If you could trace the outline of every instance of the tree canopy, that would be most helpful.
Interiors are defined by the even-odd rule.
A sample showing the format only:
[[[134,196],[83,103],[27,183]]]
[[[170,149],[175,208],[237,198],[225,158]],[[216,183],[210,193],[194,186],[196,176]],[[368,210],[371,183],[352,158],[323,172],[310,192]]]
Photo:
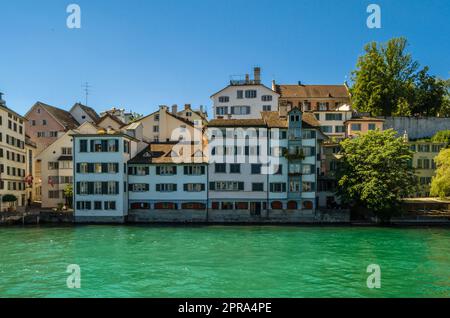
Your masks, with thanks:
[[[407,143],[401,138],[396,137],[396,132],[391,129],[384,131],[370,131],[355,138],[345,140],[341,142],[342,156],[337,173],[338,181],[338,194],[341,198],[342,202],[351,206],[361,207],[369,209],[382,219],[388,219],[395,212],[402,197],[410,194],[416,184],[413,170],[410,164],[412,154]]]
[[[448,145],[450,145],[450,130],[443,130],[438,132],[430,139],[434,142],[440,142],[445,143]]]
[[[436,116],[450,116],[450,107],[446,102],[448,98],[448,81],[440,80],[428,73],[429,69],[427,66],[421,69],[419,63],[413,59],[411,54],[406,51],[408,43],[406,38],[392,38],[386,43],[371,42],[365,46],[365,54],[359,57],[357,64],[357,69],[352,72],[352,78],[353,84],[351,88],[353,107],[360,112],[368,112],[375,116],[409,116],[413,115]]]
[[[436,167],[437,167],[436,171],[436,175],[432,178],[431,190],[430,192],[432,196],[437,196],[443,198],[450,197],[450,149],[448,148],[442,150],[435,159]]]

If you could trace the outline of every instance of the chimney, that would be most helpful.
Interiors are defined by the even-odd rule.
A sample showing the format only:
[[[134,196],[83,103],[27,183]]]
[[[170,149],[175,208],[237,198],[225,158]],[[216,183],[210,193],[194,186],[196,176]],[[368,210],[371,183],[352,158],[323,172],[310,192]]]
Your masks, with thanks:
[[[5,106],[6,106],[6,102],[3,100],[3,96],[4,94],[0,92],[0,105]]]
[[[275,93],[276,91],[276,84],[275,80],[272,80],[272,89]]]
[[[201,113],[205,112],[203,110],[203,105],[199,105],[201,106],[199,108]]]
[[[245,83],[249,83],[250,79],[250,78],[249,74],[246,74],[245,77]]]
[[[191,104],[185,104],[184,107],[185,110],[187,110],[191,108]]]
[[[160,110],[164,110],[167,111],[168,110],[168,106],[164,105],[160,105],[159,108]]]
[[[177,104],[173,104],[175,105],[172,105],[172,112],[173,114],[177,114],[178,110],[178,108]]]
[[[261,82],[261,68],[259,67],[254,67],[254,81],[258,84],[262,83]]]

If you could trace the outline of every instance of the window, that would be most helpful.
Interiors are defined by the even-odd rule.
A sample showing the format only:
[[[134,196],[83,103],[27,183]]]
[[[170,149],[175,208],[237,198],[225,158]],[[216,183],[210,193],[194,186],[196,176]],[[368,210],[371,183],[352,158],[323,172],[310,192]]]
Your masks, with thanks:
[[[116,210],[116,202],[114,201],[105,201],[104,204],[104,210]]]
[[[32,126],[36,126],[36,120],[31,120],[31,124]]]
[[[72,148],[70,147],[62,147],[61,150],[62,155],[72,155]]]
[[[313,182],[303,182],[302,187],[303,192],[308,192],[315,191],[315,183]]]
[[[276,166],[274,170],[276,172],[273,174],[280,175],[283,173],[283,165],[280,164]]]
[[[419,150],[417,151],[422,152],[430,152],[430,145],[426,144],[419,144],[418,147]]]
[[[316,136],[316,132],[313,130],[302,130],[302,138],[305,139],[314,139]]]
[[[186,183],[188,184],[184,184],[183,187],[185,192],[198,192],[205,191],[205,184],[199,183]]]
[[[124,153],[130,154],[130,142],[125,140],[124,140],[123,144],[124,148]]]
[[[155,121],[159,121],[160,117],[159,114],[156,114],[154,118]]]
[[[368,126],[368,130],[375,130],[376,129],[376,125],[373,123],[369,123]]]
[[[59,169],[72,169],[73,167],[72,161],[63,161],[59,162]]]
[[[329,103],[327,102],[318,102],[317,105],[318,110],[320,111],[324,111],[328,110]]]
[[[229,102],[229,97],[227,96],[220,96],[219,98],[219,102],[221,103],[225,103]]]
[[[177,184],[156,184],[156,191],[159,192],[173,192],[177,191]]]
[[[240,115],[245,115],[250,114],[250,106],[232,106],[231,109],[231,114]]]
[[[215,173],[226,173],[226,164],[224,163],[216,163],[215,166]]]
[[[272,96],[270,95],[262,95],[261,98],[262,101],[272,101]]]
[[[333,127],[331,126],[321,126],[321,130],[325,133],[332,133],[333,131]]]
[[[361,124],[351,124],[351,130],[354,131],[361,131]]]
[[[327,113],[325,116],[325,120],[328,121],[342,121],[342,114],[340,113]]]
[[[57,162],[48,162],[48,169],[51,170],[55,170],[59,169],[59,163]]]
[[[286,183],[271,183],[270,186],[270,192],[277,193],[286,192]]]
[[[153,131],[154,133],[158,133],[159,131],[159,126],[155,125],[154,127],[153,125]]]
[[[300,192],[300,181],[297,180],[293,180],[289,182],[289,191],[292,192],[298,192],[296,193]]]
[[[219,181],[215,182],[210,182],[210,190],[213,191],[243,191],[244,189],[244,182],[230,181]]]
[[[302,168],[301,164],[297,163],[293,163],[289,164],[289,174],[291,174],[292,176],[292,174],[296,175],[297,174],[301,174]]]
[[[80,152],[87,152],[87,140],[82,139],[81,141],[80,139]]]
[[[271,105],[263,105],[263,111],[271,111]]]
[[[261,169],[262,165],[260,164],[252,164],[251,167],[251,173],[254,174],[261,174]]]
[[[102,202],[100,201],[94,201],[94,210],[102,210]]]
[[[315,166],[313,165],[307,164],[303,164],[302,167],[302,174],[312,174],[316,171],[313,170],[315,170]]]
[[[237,93],[237,99],[243,99],[243,91],[242,90],[238,90]]]
[[[204,175],[205,173],[205,166],[200,166],[195,165],[191,166],[184,166],[184,174],[187,175]]]
[[[264,184],[262,183],[252,183],[252,191],[256,192],[260,192],[264,191]]]
[[[242,172],[240,170],[240,166],[241,168],[240,164],[230,164],[230,173],[238,173]]]
[[[145,192],[149,191],[149,184],[143,183],[137,183],[135,184],[129,184],[129,187],[130,191],[135,192]]]
[[[224,115],[228,114],[228,107],[226,106],[222,106],[224,107],[216,107],[216,115]]]
[[[335,132],[338,133],[344,133],[345,131],[345,126],[339,125],[340,126],[335,126]]]
[[[58,190],[49,190],[48,193],[48,198],[51,199],[59,199],[60,197],[60,191]]]
[[[135,167],[129,167],[128,170],[128,174],[133,175],[142,176],[149,175],[149,167],[141,166],[137,166]]]
[[[107,194],[111,195],[116,194],[118,194],[119,189],[118,188],[118,182],[112,181],[108,181],[107,184]]]
[[[256,98],[257,96],[257,91],[255,90],[246,90],[245,93],[245,98],[250,98],[248,99]]]
[[[91,202],[89,201],[77,201],[76,206],[77,209],[80,210],[91,210]]]
[[[441,145],[432,145],[432,152],[437,153],[439,153],[443,146]]]
[[[43,120],[42,121],[42,125],[45,125],[43,126],[47,125],[47,121],[45,119]]]
[[[177,168],[178,167],[169,165],[166,165],[162,166],[157,166],[156,169],[156,174],[159,175],[176,175],[177,173]]]

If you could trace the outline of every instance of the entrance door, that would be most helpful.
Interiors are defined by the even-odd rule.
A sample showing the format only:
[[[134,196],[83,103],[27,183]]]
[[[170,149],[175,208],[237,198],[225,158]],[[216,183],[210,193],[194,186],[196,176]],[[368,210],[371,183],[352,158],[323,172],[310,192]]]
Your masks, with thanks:
[[[250,206],[251,212],[251,214],[259,216],[260,214],[261,216],[261,202],[251,202]]]

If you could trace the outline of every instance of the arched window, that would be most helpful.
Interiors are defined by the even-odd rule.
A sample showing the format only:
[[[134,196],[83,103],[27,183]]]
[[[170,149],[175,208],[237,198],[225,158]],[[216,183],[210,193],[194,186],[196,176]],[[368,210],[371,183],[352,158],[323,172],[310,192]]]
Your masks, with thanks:
[[[307,210],[313,209],[313,202],[308,200],[309,201],[303,201],[303,209],[309,209]]]
[[[278,209],[282,209],[283,207],[283,205],[281,201],[273,201],[271,204],[271,208],[275,210]]]
[[[287,204],[287,209],[292,210],[298,209],[297,208],[297,202],[295,201],[289,201]]]

